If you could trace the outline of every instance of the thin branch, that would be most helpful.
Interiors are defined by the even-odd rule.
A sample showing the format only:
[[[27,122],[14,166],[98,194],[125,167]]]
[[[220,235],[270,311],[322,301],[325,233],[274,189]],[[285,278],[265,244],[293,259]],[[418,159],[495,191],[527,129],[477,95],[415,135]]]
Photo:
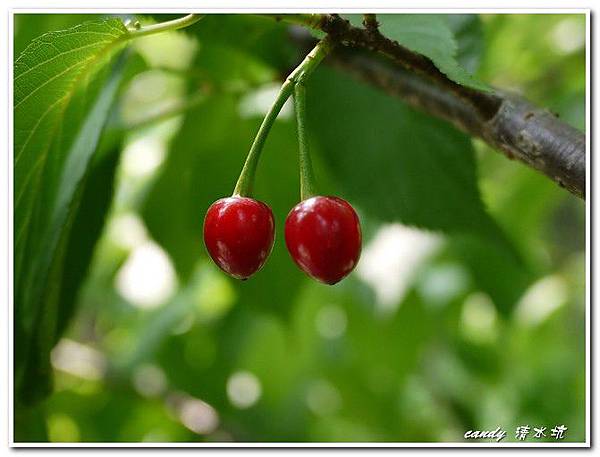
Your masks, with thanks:
[[[511,159],[515,158],[546,175],[551,179],[577,196],[585,198],[586,161],[585,134],[558,119],[547,110],[535,106],[522,97],[501,91],[485,92],[463,86],[450,80],[426,57],[415,53],[380,34],[352,26],[345,20],[335,15],[303,15],[308,17],[292,17],[285,15],[270,15],[277,19],[321,30],[347,46],[338,48],[329,58],[329,62],[405,101],[416,108],[451,122],[462,131],[481,138],[491,146],[501,151]],[[301,41],[313,43],[306,33],[302,33]]]
[[[171,31],[180,29],[192,25],[201,19],[205,15],[199,14],[189,14],[189,15],[169,21],[159,23],[130,29],[129,34],[131,38],[136,38],[166,31]]]
[[[361,28],[352,26],[348,21],[337,15],[333,14],[285,15],[270,14],[266,15],[279,21],[283,21],[293,24],[300,25],[327,33],[333,40],[338,41],[348,46],[377,52],[404,68],[410,70],[431,80],[435,83],[472,103],[476,109],[480,111],[482,116],[489,118],[494,116],[500,105],[501,99],[490,92],[484,92],[461,85],[451,80],[435,66],[430,59],[409,49],[386,37],[378,31],[374,32]]]
[[[363,25],[368,32],[372,33],[377,33],[379,25],[375,14],[363,14]]]
[[[327,62],[377,87],[422,111],[450,122],[462,131],[479,138],[511,159],[515,158],[546,175],[558,184],[581,198],[585,198],[586,169],[585,164],[585,134],[563,122],[547,110],[535,106],[525,99],[515,94],[497,91],[501,103],[495,115],[489,120],[470,103],[463,98],[432,83],[427,79],[371,56],[344,48],[338,48]]]

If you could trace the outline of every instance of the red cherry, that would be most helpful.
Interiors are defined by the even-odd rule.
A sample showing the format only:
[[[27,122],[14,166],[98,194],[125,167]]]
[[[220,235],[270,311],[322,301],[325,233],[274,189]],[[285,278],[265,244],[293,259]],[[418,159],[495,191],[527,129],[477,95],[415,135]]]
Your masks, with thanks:
[[[204,242],[211,257],[220,268],[233,277],[244,280],[251,276],[263,266],[272,249],[274,240],[274,219],[271,209],[265,204],[259,201],[245,197],[235,196],[218,200],[211,205],[206,214],[204,224]]]
[[[359,218],[350,204],[341,198],[325,196],[316,196],[303,201],[296,205],[287,216],[285,226],[285,236],[287,248],[296,264],[306,273],[315,279],[327,284],[335,284],[349,274],[356,266],[360,256],[362,239]]]

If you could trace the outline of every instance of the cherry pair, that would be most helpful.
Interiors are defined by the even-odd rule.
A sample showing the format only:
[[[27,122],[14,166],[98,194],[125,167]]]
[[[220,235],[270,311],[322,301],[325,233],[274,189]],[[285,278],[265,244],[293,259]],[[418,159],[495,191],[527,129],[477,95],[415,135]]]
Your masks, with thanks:
[[[361,248],[361,232],[358,216],[350,204],[341,198],[326,196],[315,196],[298,203],[290,212],[286,218],[285,229],[286,246],[296,264],[307,274],[317,280],[327,284],[335,284],[349,274],[355,267],[359,259]],[[274,241],[274,219],[271,209],[265,204],[249,197],[234,196],[221,199],[212,204],[206,215],[204,225],[204,239],[206,247],[211,257],[220,268],[233,277],[244,280],[251,276],[263,266],[272,249]]]
[[[239,279],[247,279],[263,266],[272,249],[274,240],[274,218],[271,210],[266,204],[250,198],[257,166],[265,141],[279,112],[293,92],[298,134],[301,202],[290,211],[285,221],[285,236],[287,248],[295,263],[312,278],[327,284],[335,284],[349,274],[357,264],[361,249],[361,233],[359,219],[351,205],[341,198],[316,195],[306,132],[306,93],[305,80],[334,46],[334,42],[327,36],[319,42],[300,64],[285,80],[273,104],[263,119],[249,152],[235,187],[232,197],[221,199],[212,204],[207,213],[204,224],[204,241],[210,256],[222,270]]]

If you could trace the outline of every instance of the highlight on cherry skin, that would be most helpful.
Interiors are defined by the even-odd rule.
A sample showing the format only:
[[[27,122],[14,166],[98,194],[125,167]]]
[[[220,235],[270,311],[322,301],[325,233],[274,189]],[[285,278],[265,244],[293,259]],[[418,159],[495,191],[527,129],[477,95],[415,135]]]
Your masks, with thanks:
[[[217,200],[211,205],[206,214],[204,222],[204,240],[208,253],[216,264],[225,272],[238,279],[245,280],[259,270],[265,263],[272,249],[274,241],[274,218],[271,209],[264,203],[248,197],[234,196]]]
[[[296,205],[287,216],[285,224],[285,238],[287,247],[295,263],[306,273],[313,278],[324,283],[332,285],[338,282],[348,275],[356,266],[360,257],[362,238],[359,218],[350,204],[342,198],[328,196],[317,196],[305,200]]]

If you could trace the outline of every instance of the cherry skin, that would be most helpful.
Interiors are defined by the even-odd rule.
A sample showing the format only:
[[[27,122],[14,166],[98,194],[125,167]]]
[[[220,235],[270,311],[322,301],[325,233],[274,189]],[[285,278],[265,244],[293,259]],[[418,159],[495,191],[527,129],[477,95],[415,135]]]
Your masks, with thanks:
[[[204,222],[204,239],[205,245],[213,261],[224,271],[235,278],[245,280],[261,268],[264,264],[273,247],[274,239],[274,218],[271,210],[266,204],[248,197],[234,196],[218,200],[211,205],[207,212]]]
[[[359,219],[355,211],[350,204],[341,198],[328,196],[316,196],[303,201],[296,205],[287,216],[285,226],[285,236],[287,248],[296,264],[308,275],[317,280],[330,285],[337,283],[351,272],[357,264],[360,256],[362,238]]]

